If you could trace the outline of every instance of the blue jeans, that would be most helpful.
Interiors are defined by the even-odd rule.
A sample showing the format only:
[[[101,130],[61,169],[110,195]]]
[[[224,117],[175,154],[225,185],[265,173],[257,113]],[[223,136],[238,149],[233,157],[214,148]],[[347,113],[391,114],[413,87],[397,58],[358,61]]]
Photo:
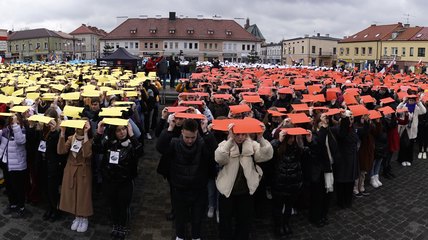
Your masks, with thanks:
[[[370,177],[374,176],[379,174],[381,166],[382,166],[382,162],[383,158],[379,158],[381,159],[375,159],[374,162],[372,169],[370,172]]]
[[[208,207],[214,207],[212,208],[218,209],[217,203],[218,198],[218,194],[219,194],[216,187],[215,181],[214,179],[210,179],[208,182],[207,188],[208,190]]]

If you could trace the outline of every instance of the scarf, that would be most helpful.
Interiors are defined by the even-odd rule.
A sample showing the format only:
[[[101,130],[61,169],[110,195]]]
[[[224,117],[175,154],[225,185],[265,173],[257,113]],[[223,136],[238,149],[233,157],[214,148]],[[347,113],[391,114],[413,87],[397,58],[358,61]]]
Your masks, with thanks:
[[[416,103],[412,104],[408,104],[407,102],[406,107],[407,107],[409,112],[412,113],[414,112],[416,105]]]

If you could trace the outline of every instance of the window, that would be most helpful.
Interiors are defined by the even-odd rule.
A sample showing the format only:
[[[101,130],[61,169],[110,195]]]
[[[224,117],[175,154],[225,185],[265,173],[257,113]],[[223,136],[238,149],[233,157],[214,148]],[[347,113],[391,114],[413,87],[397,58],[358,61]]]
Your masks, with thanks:
[[[134,42],[130,42],[130,48],[133,49],[134,47]]]
[[[139,49],[139,43],[137,42],[135,42],[135,49]]]
[[[116,48],[119,48],[119,43],[116,43]]]
[[[384,47],[384,54],[382,55],[387,56],[387,47]]]
[[[17,44],[15,47],[16,52],[17,51],[19,51],[19,46]]]
[[[164,49],[168,49],[168,43],[166,41],[164,44]]]
[[[150,30],[149,30],[151,34],[155,34],[157,31],[157,29],[155,28],[150,28]]]
[[[237,44],[234,43],[233,46],[233,50],[236,51],[237,49]]]
[[[333,55],[336,55],[337,53],[336,47],[334,47],[333,50]]]
[[[125,42],[125,47],[127,50],[128,46],[128,42]]]
[[[213,35],[214,34],[214,30],[209,29],[208,32],[207,30],[208,35]]]
[[[316,46],[312,46],[311,53],[314,54],[315,54],[316,50]]]
[[[153,43],[151,41],[149,44],[149,48],[152,49],[153,47]]]
[[[177,30],[173,29],[169,29],[169,33],[171,34],[175,34],[175,31]]]
[[[61,50],[62,46],[61,42],[60,44],[59,42],[59,50]],[[30,46],[30,50],[33,50],[31,49],[32,47],[30,43],[29,46],[30,44],[29,48]]]
[[[24,52],[25,48],[25,44],[22,44],[22,49]],[[56,44],[57,44],[57,43],[56,42]]]
[[[41,45],[40,43],[36,43],[36,49],[40,49]]]
[[[410,56],[414,56],[414,47],[410,47],[409,57]]]
[[[340,48],[340,55],[343,55],[344,53],[344,48]]]
[[[173,42],[170,42],[169,44],[169,48],[172,49],[173,47]]]
[[[231,36],[232,35],[232,31],[228,30],[226,30],[226,35]]]
[[[418,57],[425,57],[425,48],[418,48]]]
[[[194,30],[192,29],[188,29],[187,32],[189,34],[193,34],[194,32]]]
[[[204,48],[207,49],[208,49],[208,44],[206,43],[204,43]]]
[[[301,52],[303,55],[304,51],[304,46],[302,46],[301,48]]]
[[[198,43],[194,43],[194,49],[198,49]]]
[[[226,50],[227,49],[227,45],[229,44],[224,43],[223,46],[223,50]]]
[[[158,43],[155,43],[155,48],[158,49],[159,47]]]
[[[44,44],[44,49],[48,49],[48,43],[46,41]]]
[[[361,48],[362,52],[361,54],[364,55],[366,54],[366,49],[367,48],[363,47]]]
[[[395,56],[398,55],[398,48],[396,47],[391,47],[391,55]]]
[[[372,48],[373,47],[368,47],[368,55],[372,55],[372,50],[373,52]]]
[[[147,49],[148,47],[148,43],[146,41],[144,44],[144,48]]]
[[[212,43],[209,43],[209,49],[212,49],[213,45]]]
[[[247,51],[251,50],[250,49],[250,45],[247,45]]]
[[[175,44],[175,49],[178,49],[178,42],[175,42],[174,46]]]
[[[193,43],[189,43],[189,49],[193,49]]]
[[[245,48],[245,44],[242,44],[242,49],[244,52]]]
[[[251,48],[253,50],[255,50],[255,45],[252,45]]]
[[[354,49],[354,54],[357,55],[359,54],[359,49],[360,48],[356,47]]]
[[[184,45],[184,49],[187,49],[187,42],[185,42]]]
[[[402,47],[402,54],[400,55],[405,56],[406,54],[406,48],[404,47]]]
[[[218,44],[216,42],[214,45],[214,49],[217,49],[218,48]]]
[[[136,34],[137,33],[137,29],[131,29],[130,32],[130,34]]]
[[[29,43],[29,50],[32,51],[33,50],[32,43]]]
[[[348,48],[346,48],[346,55],[349,55],[350,51],[350,49]]]

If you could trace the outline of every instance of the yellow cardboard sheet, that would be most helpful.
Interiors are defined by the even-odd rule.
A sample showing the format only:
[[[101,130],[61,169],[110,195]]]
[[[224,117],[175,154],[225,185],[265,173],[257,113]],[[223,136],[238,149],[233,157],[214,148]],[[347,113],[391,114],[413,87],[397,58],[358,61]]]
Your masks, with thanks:
[[[63,127],[75,128],[79,129],[83,129],[87,121],[88,120],[65,120],[61,122],[60,126]]]

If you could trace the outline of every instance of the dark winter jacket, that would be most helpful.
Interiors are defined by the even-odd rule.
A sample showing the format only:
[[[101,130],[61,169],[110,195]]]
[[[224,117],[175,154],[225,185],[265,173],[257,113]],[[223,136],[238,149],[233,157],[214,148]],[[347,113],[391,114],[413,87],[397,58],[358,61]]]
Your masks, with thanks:
[[[311,156],[311,162],[310,166],[311,172],[311,181],[316,182],[320,180],[324,173],[332,172],[333,171],[327,149],[327,135],[328,137],[328,144],[331,155],[333,159],[333,163],[336,161],[338,152],[338,144],[336,138],[330,128],[321,127],[318,131],[313,132],[312,144],[310,144]]]

